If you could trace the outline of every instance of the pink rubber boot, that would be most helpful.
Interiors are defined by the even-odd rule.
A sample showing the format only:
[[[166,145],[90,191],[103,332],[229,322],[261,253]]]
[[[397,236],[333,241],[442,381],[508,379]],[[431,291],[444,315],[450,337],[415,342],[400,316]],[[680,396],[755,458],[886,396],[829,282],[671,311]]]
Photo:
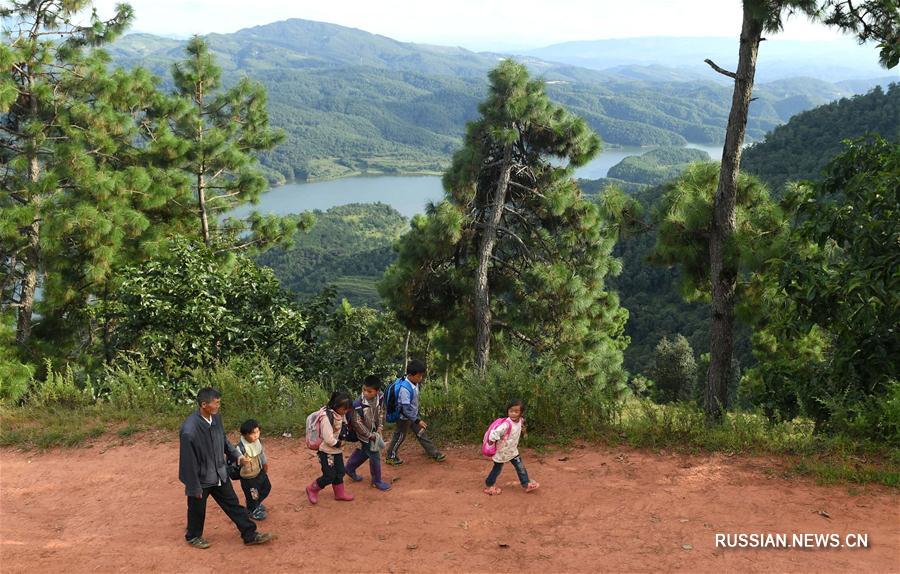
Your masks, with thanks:
[[[339,484],[333,484],[332,486],[334,491],[335,499],[341,501],[351,501],[355,498],[353,496],[345,492],[345,488],[343,483]]]
[[[311,504],[317,504],[318,500],[318,492],[322,490],[322,489],[315,480],[310,485],[306,487],[306,491],[308,499]]]

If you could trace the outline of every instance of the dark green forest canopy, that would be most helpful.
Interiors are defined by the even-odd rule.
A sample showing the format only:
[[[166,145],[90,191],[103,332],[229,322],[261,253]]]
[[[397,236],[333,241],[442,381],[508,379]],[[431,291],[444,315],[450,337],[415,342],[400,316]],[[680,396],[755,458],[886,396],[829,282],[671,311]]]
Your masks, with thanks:
[[[262,157],[272,179],[316,179],[364,173],[406,173],[443,171],[454,149],[460,145],[465,124],[476,117],[476,105],[486,94],[486,73],[503,57],[497,54],[475,53],[463,49],[411,44],[339,26],[301,20],[290,20],[225,34],[210,34],[207,39],[222,68],[227,84],[247,75],[268,89],[272,124],[287,131],[287,141]],[[525,64],[545,81],[551,98],[585,119],[606,143],[625,145],[682,145],[686,142],[721,144],[730,101],[730,88],[713,81],[673,81],[665,74],[652,81],[530,59]],[[757,139],[795,113],[852,93],[847,88],[811,79],[778,81],[758,86],[748,127],[748,136]],[[115,64],[144,66],[164,77],[171,62],[181,57],[184,42],[135,33],[120,40],[109,49]]]
[[[744,171],[757,175],[769,184],[775,194],[779,194],[783,185],[789,181],[820,179],[825,165],[843,150],[842,141],[875,132],[890,141],[900,141],[900,84],[894,83],[887,90],[877,87],[867,94],[839,100],[796,115],[787,124],[777,127],[765,137],[764,141],[751,145],[744,153],[741,167]]]
[[[386,269],[396,258],[392,245],[408,227],[407,220],[389,205],[377,204],[351,204],[314,212],[315,222],[309,232],[297,232],[292,248],[272,248],[258,258],[259,263],[272,268],[283,286],[302,299],[316,295],[329,285],[336,286],[338,299],[346,298],[354,305],[380,306],[380,300],[375,285]]]
[[[843,140],[871,132],[878,133],[889,140],[900,141],[900,85],[892,83],[886,91],[878,87],[865,95],[841,100],[804,112],[767,135],[764,141],[753,145],[745,152],[741,170],[755,174],[768,183],[775,196],[780,195],[783,184],[788,181],[806,179],[819,180],[823,167],[844,149]],[[672,337],[678,333],[683,334],[697,353],[708,347],[708,310],[703,304],[683,302],[678,292],[679,273],[677,269],[654,266],[645,261],[655,241],[655,232],[621,240],[613,252],[624,261],[621,275],[611,280],[611,285],[619,292],[623,307],[629,310],[629,321],[625,329],[632,341],[625,353],[625,366],[633,373],[647,373],[652,365],[654,345],[664,336]],[[608,184],[616,185],[636,198],[648,209],[660,199],[662,189],[613,178],[578,182],[585,193],[600,193]],[[743,324],[737,332],[735,355],[743,369],[755,363],[750,351],[750,328]],[[616,167],[641,163],[642,157],[632,156]],[[632,177],[636,171],[617,170],[619,177]]]

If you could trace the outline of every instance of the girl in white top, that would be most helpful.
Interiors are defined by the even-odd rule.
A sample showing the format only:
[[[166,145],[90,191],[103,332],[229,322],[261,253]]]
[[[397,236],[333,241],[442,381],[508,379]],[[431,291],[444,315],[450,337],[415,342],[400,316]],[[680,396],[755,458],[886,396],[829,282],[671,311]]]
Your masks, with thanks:
[[[490,442],[497,444],[496,453],[492,456],[493,466],[485,482],[486,486],[484,492],[489,495],[501,494],[502,490],[494,485],[506,462],[510,462],[514,467],[521,485],[528,493],[540,487],[538,483],[530,480],[518,451],[518,443],[521,435],[526,433],[524,422],[524,416],[525,407],[523,401],[515,399],[507,403],[507,419],[496,427],[491,433],[489,437]]]
[[[352,501],[354,497],[345,491],[343,480],[345,473],[343,457],[343,439],[345,432],[344,417],[352,406],[352,400],[348,394],[336,390],[332,395],[326,409],[325,415],[320,419],[322,442],[318,449],[318,456],[322,471],[322,476],[306,487],[306,493],[311,504],[318,504],[318,493],[330,484],[334,492],[334,499],[341,501]]]

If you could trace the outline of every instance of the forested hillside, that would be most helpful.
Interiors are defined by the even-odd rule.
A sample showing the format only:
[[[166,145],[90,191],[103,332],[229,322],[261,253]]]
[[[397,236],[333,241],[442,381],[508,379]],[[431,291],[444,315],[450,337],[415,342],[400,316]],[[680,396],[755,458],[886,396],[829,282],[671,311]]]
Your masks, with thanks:
[[[272,124],[287,130],[285,143],[262,157],[273,178],[300,179],[330,178],[361,173],[405,173],[442,171],[448,164],[452,150],[460,145],[464,124],[475,117],[477,103],[485,94],[484,74],[505,56],[445,47],[405,43],[359,30],[324,23],[295,19],[224,34],[211,34],[207,39],[229,83],[244,75],[263,83],[268,90]],[[546,80],[549,96],[584,118],[606,143],[626,145],[682,145],[689,142],[720,144],[730,102],[730,90],[710,77],[680,74],[658,67],[601,72],[522,56],[531,71]],[[798,111],[854,93],[845,87],[807,79],[757,86],[748,126],[748,137],[759,138]],[[143,66],[165,77],[172,62],[181,57],[184,42],[142,34],[127,35],[108,48],[116,64]]]
[[[330,285],[336,286],[338,300],[345,297],[354,305],[380,306],[380,299],[374,286],[387,267],[397,257],[391,245],[407,228],[407,220],[391,207],[383,204],[351,204],[332,208],[325,212],[316,211],[314,224],[308,232],[298,232],[292,247],[271,249],[258,258],[259,263],[273,269],[281,284],[302,299],[314,296]]]
[[[837,101],[803,113],[766,135],[765,139],[745,151],[742,169],[761,177],[777,196],[785,181],[820,178],[822,168],[843,149],[842,141],[871,132],[877,133],[890,140],[900,140],[900,85],[892,84],[887,91],[877,88],[865,95]],[[625,353],[626,367],[636,373],[647,373],[653,363],[653,348],[662,337],[672,338],[677,334],[683,334],[697,353],[708,347],[709,307],[698,303],[685,303],[678,293],[678,269],[657,267],[646,261],[655,241],[655,230],[625,239],[616,245],[616,254],[623,259],[623,273],[612,280],[630,314],[626,331],[632,341]],[[662,150],[627,158],[610,169],[610,179],[580,182],[582,189],[590,193],[598,193],[608,185],[616,185],[636,198],[651,212],[663,192],[660,186],[639,186],[651,167],[646,158],[667,154]],[[754,363],[750,352],[749,327],[743,326],[737,333],[735,355],[743,369]],[[688,153],[692,151],[681,149],[673,153]]]
[[[628,156],[611,168],[607,177],[633,183],[653,185],[662,183],[678,175],[692,162],[710,160],[709,155],[706,151],[689,148],[671,147],[656,148],[639,156]]]
[[[778,127],[765,136],[764,140],[750,146],[743,154],[742,167],[744,171],[758,175],[778,193],[786,181],[815,180],[820,179],[822,170],[829,160],[842,150],[842,140],[851,139],[872,132],[892,141],[900,141],[900,84],[894,82],[885,90],[878,87],[866,94],[842,99],[796,115],[787,124]]]
[[[619,294],[622,304],[630,313],[625,333],[632,339],[624,354],[626,368],[634,375],[649,376],[655,360],[654,349],[663,337],[671,339],[680,334],[688,340],[695,354],[700,355],[709,347],[709,309],[707,304],[700,302],[686,303],[678,290],[680,274],[677,268],[654,265],[647,260],[656,242],[656,229],[649,229],[644,232],[624,238],[617,243],[614,254],[622,260],[623,269],[620,275],[610,280],[611,285]],[[749,328],[742,324],[736,332],[735,357],[742,369],[753,363],[750,351]],[[661,184],[636,191],[633,196],[651,213],[663,193]]]

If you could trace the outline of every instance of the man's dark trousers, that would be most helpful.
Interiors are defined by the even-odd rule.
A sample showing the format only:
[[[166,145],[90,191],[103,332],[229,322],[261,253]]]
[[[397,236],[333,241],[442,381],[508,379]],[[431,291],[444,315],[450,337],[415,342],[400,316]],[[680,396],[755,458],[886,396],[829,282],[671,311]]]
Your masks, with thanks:
[[[244,541],[250,541],[254,539],[257,527],[250,519],[247,510],[242,507],[230,481],[220,484],[222,485],[203,488],[201,498],[187,496],[187,518],[188,524],[185,538],[189,541],[203,535],[207,498],[211,496],[238,528]]]

